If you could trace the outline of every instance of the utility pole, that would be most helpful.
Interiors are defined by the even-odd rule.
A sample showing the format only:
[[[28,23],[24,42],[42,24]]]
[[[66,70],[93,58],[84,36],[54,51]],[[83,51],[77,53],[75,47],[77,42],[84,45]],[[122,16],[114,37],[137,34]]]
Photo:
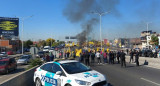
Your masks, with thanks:
[[[23,54],[23,38],[24,26],[24,20],[29,18],[33,16],[34,15],[30,16],[24,17],[19,17],[17,18],[21,19],[22,23],[22,38],[21,36],[22,44],[22,56]]]
[[[100,35],[101,47],[101,51],[102,49],[102,40],[101,27],[101,19],[102,15],[110,13],[108,12],[110,11],[106,12],[90,12],[93,14],[98,14],[100,18]]]

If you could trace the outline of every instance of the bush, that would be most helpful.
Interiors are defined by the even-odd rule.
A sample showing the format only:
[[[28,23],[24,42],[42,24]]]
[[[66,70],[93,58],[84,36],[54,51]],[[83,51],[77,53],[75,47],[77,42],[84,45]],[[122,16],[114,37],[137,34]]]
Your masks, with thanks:
[[[42,65],[43,62],[42,62],[40,58],[38,58],[31,60],[31,62],[29,64],[28,68],[25,69],[27,70],[38,65]]]

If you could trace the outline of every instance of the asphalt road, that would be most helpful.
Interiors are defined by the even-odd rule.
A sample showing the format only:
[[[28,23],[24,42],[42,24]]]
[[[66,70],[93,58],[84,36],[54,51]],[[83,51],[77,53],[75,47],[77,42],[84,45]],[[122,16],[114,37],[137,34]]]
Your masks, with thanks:
[[[25,71],[25,67],[26,68],[29,66],[27,65],[20,65],[22,66],[17,66],[17,69],[16,70],[11,72],[8,74],[3,75],[2,73],[0,76],[0,84],[9,79],[17,75],[21,72]]]
[[[160,70],[152,68],[146,67],[142,65],[142,66],[137,67],[133,64],[127,64],[127,67],[125,68],[121,68],[120,64],[113,64],[115,65],[110,64],[106,64],[104,65],[98,65],[92,66],[92,69],[94,69],[102,73],[106,76],[108,80],[109,86],[160,86]]]

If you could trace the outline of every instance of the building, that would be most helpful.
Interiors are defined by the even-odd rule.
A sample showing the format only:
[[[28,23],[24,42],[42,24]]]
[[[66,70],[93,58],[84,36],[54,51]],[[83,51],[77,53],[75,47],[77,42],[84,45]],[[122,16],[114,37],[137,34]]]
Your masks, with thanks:
[[[141,40],[140,38],[130,38],[130,47],[134,49],[137,48],[138,48],[142,49],[142,45]]]
[[[141,32],[141,36],[142,48],[150,48],[148,49],[152,48],[152,45],[150,44],[151,40],[151,36],[153,35],[157,35],[156,32],[154,32],[151,30],[147,31],[143,31]]]
[[[21,47],[21,41],[19,40],[12,40],[6,39],[3,37],[1,37],[0,40],[0,52],[4,52],[12,50],[10,51],[16,51],[20,49]]]

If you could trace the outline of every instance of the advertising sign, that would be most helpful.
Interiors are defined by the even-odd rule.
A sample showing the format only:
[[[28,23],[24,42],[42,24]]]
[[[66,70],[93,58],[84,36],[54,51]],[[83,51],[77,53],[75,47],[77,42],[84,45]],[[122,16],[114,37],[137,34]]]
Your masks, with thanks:
[[[9,38],[7,37],[11,38],[13,36],[18,36],[19,34],[19,18],[10,18],[4,17],[0,17],[0,35],[4,35],[2,36]]]

